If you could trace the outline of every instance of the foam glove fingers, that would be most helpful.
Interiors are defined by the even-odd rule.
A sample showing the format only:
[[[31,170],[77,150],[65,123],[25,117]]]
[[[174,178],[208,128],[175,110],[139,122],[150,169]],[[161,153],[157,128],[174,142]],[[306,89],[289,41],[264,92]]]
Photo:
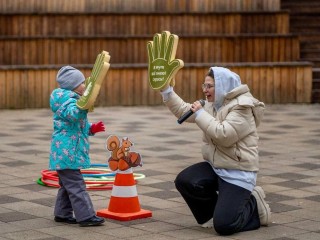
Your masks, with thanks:
[[[94,133],[105,131],[105,126],[103,122],[102,121],[98,121],[100,122],[94,123],[92,124],[90,130],[92,134],[96,134]]]
[[[148,57],[148,77],[149,83],[152,89],[157,90],[163,90],[170,86],[174,86],[175,84],[174,78],[177,73],[184,65],[183,61],[179,59],[175,59],[176,52],[178,43],[178,36],[172,34],[168,31],[165,31],[160,34],[155,34],[153,40],[147,43]]]
[[[82,109],[83,110],[88,109],[90,113],[91,112],[93,111],[95,101],[99,93],[102,83],[105,79],[110,66],[110,56],[108,52],[106,51],[102,51],[97,57],[90,76],[85,80],[86,89],[82,96],[78,99],[77,104],[78,108]]]

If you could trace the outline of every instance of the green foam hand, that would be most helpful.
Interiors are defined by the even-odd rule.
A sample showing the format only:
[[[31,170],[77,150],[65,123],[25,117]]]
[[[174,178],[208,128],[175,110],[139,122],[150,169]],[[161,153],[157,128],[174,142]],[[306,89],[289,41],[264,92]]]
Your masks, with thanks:
[[[90,76],[85,81],[86,89],[83,95],[78,99],[77,104],[78,108],[85,110],[86,109],[90,111],[93,111],[94,105],[94,103],[99,93],[101,86],[102,83],[108,71],[110,66],[109,62],[110,60],[110,56],[108,52],[104,51],[102,51],[97,57]]]
[[[178,36],[174,35],[167,31],[165,31],[160,34],[155,34],[152,41],[147,42],[148,57],[149,61],[148,70],[148,74],[149,82],[152,88],[156,90],[161,90],[167,88],[169,85],[174,86],[174,79],[176,74],[184,65],[183,61],[179,59],[175,59],[176,52],[178,43]]]

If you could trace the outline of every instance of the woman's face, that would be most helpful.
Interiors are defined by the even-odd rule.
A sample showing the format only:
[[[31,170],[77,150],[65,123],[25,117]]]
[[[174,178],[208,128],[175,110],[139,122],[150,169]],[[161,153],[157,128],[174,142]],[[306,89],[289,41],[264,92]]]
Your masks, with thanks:
[[[206,76],[205,79],[204,83],[202,84],[202,88],[208,102],[214,102],[215,98],[215,94],[214,79],[212,77],[208,76]]]

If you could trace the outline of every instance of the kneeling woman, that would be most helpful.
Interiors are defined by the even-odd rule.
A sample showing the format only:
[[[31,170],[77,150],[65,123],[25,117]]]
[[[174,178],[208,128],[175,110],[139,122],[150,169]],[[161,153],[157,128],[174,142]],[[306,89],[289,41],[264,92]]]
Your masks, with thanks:
[[[176,187],[187,203],[198,223],[205,227],[213,227],[220,235],[228,235],[238,232],[257,229],[262,225],[269,225],[271,214],[270,207],[264,200],[265,194],[262,188],[256,185],[257,174],[259,170],[258,139],[257,128],[262,118],[264,111],[264,104],[253,97],[247,85],[241,83],[240,77],[235,73],[223,67],[211,67],[202,86],[206,99],[203,108],[198,100],[192,104],[186,103],[174,92],[171,86],[161,92],[165,104],[174,115],[179,118],[190,109],[195,113],[186,121],[195,123],[203,132],[203,142],[202,151],[203,161],[188,167],[179,173],[175,181]]]

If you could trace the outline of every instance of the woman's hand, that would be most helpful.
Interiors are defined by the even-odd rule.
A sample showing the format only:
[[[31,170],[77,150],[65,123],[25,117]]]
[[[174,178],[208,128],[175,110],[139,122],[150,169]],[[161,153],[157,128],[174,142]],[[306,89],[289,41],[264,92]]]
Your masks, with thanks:
[[[201,101],[196,101],[191,105],[191,109],[194,113],[195,112],[201,109],[202,107],[202,106],[200,102]]]

